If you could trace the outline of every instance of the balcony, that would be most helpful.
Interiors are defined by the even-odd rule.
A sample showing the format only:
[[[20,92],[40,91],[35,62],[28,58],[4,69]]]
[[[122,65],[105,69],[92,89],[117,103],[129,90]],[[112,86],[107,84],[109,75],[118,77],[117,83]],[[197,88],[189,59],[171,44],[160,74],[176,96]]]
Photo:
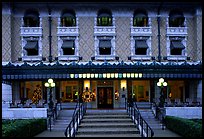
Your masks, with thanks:
[[[42,27],[21,27],[21,36],[42,36]]]
[[[187,27],[167,27],[167,36],[187,36]]]
[[[132,25],[131,30],[131,35],[136,36],[151,36],[152,33],[151,28],[152,27],[133,27]]]
[[[78,27],[57,27],[57,35],[60,36],[78,36],[79,35],[79,31]]]
[[[94,34],[98,36],[108,35],[112,35],[110,36],[115,35],[115,26],[95,26],[94,29]]]

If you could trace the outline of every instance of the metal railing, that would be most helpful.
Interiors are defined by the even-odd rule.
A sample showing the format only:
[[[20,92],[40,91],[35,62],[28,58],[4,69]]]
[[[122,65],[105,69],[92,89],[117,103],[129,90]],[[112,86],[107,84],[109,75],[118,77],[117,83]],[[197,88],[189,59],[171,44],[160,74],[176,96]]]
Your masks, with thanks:
[[[53,124],[57,118],[58,114],[58,112],[57,103],[52,110],[47,109],[49,110],[47,110],[48,124],[50,130],[51,132],[51,130],[52,125],[51,127],[53,121]]]
[[[77,103],[74,111],[73,114],[72,118],[70,122],[65,130],[64,134],[66,138],[67,137],[75,137],[76,133],[78,129],[78,127],[83,117],[86,112],[86,103]]]
[[[162,128],[163,131],[165,127],[165,113],[164,108],[160,108],[154,101],[152,107],[153,108],[155,109],[155,118],[159,120],[162,125],[161,129]]]
[[[126,105],[127,104],[126,110],[127,108],[127,112],[132,119],[135,125],[137,125],[137,126],[140,131],[141,137],[152,137],[154,136],[154,132],[150,126],[148,124],[143,118],[140,113],[135,103],[135,106],[132,100],[128,100],[130,101],[127,101]]]

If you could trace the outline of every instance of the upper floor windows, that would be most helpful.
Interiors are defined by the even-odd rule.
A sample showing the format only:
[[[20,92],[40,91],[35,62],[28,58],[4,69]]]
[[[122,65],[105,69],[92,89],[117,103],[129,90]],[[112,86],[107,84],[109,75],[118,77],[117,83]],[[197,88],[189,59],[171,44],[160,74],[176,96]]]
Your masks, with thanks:
[[[146,11],[142,10],[137,10],[134,12],[133,21],[133,26],[140,27],[144,27],[148,26],[148,17]]]
[[[97,18],[97,26],[112,26],[112,15],[111,11],[110,11],[106,9],[107,10],[101,9],[103,10],[99,10]]]
[[[76,16],[74,11],[70,10],[65,10],[62,12],[61,19],[61,26],[63,27],[67,27],[76,26]]]
[[[39,13],[37,11],[33,10],[27,10],[24,15],[23,19],[24,23],[24,27],[39,27],[40,20],[39,15]]]
[[[169,14],[169,27],[184,27],[184,25],[185,17],[184,17],[182,12],[177,10],[172,10]]]

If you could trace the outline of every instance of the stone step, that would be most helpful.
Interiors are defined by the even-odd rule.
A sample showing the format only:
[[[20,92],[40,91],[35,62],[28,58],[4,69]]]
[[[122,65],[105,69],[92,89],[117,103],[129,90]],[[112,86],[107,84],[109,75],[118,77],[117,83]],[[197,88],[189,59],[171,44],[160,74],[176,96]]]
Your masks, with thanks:
[[[132,134],[134,133],[130,134],[77,134],[76,137],[141,137],[141,135],[137,133]]]
[[[82,118],[87,119],[98,119],[111,118],[117,119],[120,118],[131,118],[127,115],[86,115]]]
[[[139,134],[139,130],[136,128],[79,128],[77,132],[78,136],[80,134]]]
[[[130,119],[115,119],[105,118],[103,119],[84,119],[80,122],[85,123],[98,123],[98,124],[103,123],[107,123],[108,122],[113,123],[117,122],[122,123],[126,122],[124,123],[128,122],[130,123],[134,122]]]
[[[98,125],[94,124],[80,124],[79,127],[82,128],[136,128],[136,125],[132,124],[102,124]]]
[[[133,122],[129,123],[130,122],[119,123],[121,122],[110,123],[112,122],[106,122],[98,124],[94,123],[96,122],[90,123],[85,123],[87,122],[83,123],[83,122],[79,125],[82,126],[114,126],[112,127],[119,126],[135,126]]]

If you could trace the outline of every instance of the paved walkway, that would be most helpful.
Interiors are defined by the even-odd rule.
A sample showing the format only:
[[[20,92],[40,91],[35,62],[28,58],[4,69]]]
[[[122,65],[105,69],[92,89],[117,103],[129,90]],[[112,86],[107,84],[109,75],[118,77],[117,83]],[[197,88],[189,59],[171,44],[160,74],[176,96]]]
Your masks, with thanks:
[[[64,132],[60,131],[52,131],[46,130],[44,131],[34,137],[65,137]]]

